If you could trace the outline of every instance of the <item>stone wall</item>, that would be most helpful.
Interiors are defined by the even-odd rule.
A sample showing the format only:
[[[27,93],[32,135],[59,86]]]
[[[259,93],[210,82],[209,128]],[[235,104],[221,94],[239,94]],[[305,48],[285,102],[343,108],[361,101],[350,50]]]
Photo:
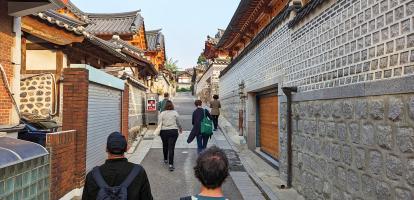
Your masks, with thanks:
[[[53,103],[54,95],[54,80],[52,74],[41,75],[32,77],[31,78],[23,79],[20,84],[21,85],[20,90],[21,88],[20,99],[21,97],[20,104],[20,111],[23,112],[37,114],[42,116],[47,117],[53,112],[54,108],[54,101]]]
[[[144,120],[145,116],[145,104],[146,94],[144,89],[141,89],[132,85],[129,85],[129,142],[132,142],[136,137],[138,135],[142,128],[145,124]]]
[[[233,127],[237,129],[239,125],[239,115],[240,101],[240,97],[238,93],[239,92],[235,92],[230,96],[228,96],[224,98],[221,98],[219,99],[221,103],[222,108],[221,109],[221,115],[227,119]]]
[[[413,199],[412,192],[414,188],[414,93],[404,94],[373,96],[327,100],[321,100],[293,102],[293,186],[308,199]],[[281,146],[283,154],[281,160],[281,175],[286,178],[286,115],[282,113],[280,132],[282,136]],[[286,111],[286,104],[282,103],[282,111]]]
[[[348,85],[353,83],[373,81],[391,78],[395,78],[414,73],[414,50],[414,35],[413,31],[414,1],[402,0],[356,0],[352,1],[344,0],[334,1],[330,0],[310,12],[310,20],[303,19],[305,26],[297,25],[293,27],[289,58],[289,66],[286,70],[287,81],[284,85],[291,86],[299,86],[299,91],[306,91]]]
[[[11,56],[13,44],[13,36],[12,32],[13,18],[8,16],[7,5],[7,0],[0,0],[0,53],[1,57],[0,59],[0,63],[3,67],[7,76],[9,83],[11,84],[13,76],[13,71],[11,63]],[[0,76],[0,125],[6,125],[10,123],[10,116],[12,107],[12,103],[9,95],[6,91],[5,84],[4,86],[2,76]]]

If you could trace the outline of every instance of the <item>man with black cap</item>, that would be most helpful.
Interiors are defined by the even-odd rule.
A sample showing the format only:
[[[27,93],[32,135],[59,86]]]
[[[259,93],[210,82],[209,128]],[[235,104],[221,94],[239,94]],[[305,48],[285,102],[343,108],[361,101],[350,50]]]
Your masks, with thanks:
[[[92,171],[87,174],[82,197],[82,200],[109,199],[116,198],[114,199],[152,200],[153,198],[151,193],[150,184],[146,173],[143,167],[137,164],[130,163],[124,155],[127,149],[127,143],[125,138],[120,132],[114,132],[109,135],[107,141],[107,150],[108,158],[104,164],[98,167],[95,167]]]

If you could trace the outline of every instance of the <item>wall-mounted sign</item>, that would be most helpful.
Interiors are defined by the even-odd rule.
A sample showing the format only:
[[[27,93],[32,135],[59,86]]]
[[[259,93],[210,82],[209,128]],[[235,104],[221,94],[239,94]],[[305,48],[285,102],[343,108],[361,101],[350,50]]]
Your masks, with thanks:
[[[150,99],[148,99],[147,102],[147,111],[154,111],[158,110],[156,108],[156,100],[152,98]]]

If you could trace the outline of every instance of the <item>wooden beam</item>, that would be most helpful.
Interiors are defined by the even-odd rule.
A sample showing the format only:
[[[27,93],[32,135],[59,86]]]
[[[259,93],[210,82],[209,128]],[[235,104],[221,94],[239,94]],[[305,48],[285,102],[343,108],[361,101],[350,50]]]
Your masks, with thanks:
[[[62,74],[63,68],[64,67],[63,64],[64,54],[62,50],[58,50],[56,53],[56,79],[59,80]]]
[[[27,45],[26,49],[29,50],[54,50],[59,48],[59,47],[53,44],[49,43],[27,43]]]
[[[42,22],[30,16],[26,16],[22,18],[22,30],[27,33],[28,33],[57,45],[67,45],[73,43],[79,43],[83,41],[85,37],[77,35],[75,33],[67,31],[65,29],[58,27],[55,25],[48,24],[46,21]]]
[[[26,49],[27,41],[25,37],[22,37],[21,42],[21,72],[19,73],[23,74],[26,74]]]

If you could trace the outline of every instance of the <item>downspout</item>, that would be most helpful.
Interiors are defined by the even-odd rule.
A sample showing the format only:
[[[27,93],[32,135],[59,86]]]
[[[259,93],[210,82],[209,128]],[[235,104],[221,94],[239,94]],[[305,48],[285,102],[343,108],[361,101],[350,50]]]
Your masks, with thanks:
[[[292,92],[297,92],[297,87],[283,87],[282,89],[287,98],[287,188],[291,188],[292,186],[292,159],[292,137],[293,133],[292,128]]]

